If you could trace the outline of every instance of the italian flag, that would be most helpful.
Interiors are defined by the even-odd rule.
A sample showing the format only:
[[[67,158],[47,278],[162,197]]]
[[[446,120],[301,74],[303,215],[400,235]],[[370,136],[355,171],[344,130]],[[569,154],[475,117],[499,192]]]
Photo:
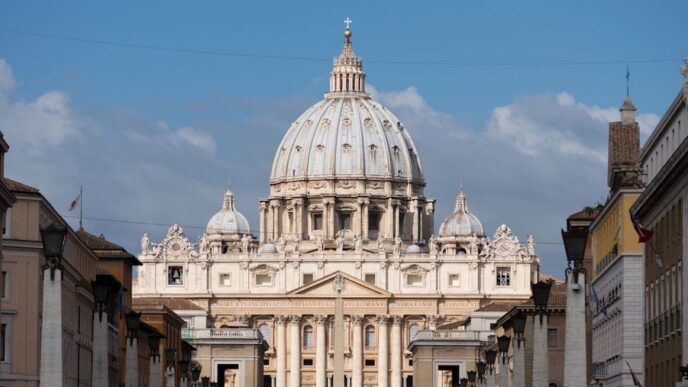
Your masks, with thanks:
[[[79,204],[81,200],[81,193],[79,193],[79,195],[70,203],[69,210],[70,212],[76,208]]]

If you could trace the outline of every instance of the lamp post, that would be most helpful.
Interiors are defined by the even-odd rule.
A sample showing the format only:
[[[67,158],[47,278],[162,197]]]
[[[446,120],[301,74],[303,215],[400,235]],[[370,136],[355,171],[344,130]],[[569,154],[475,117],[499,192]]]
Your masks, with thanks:
[[[160,354],[160,351],[159,351],[161,336],[156,333],[152,333],[148,336],[149,354],[149,387],[160,387],[161,383]]]
[[[513,356],[513,379],[512,381],[513,387],[525,387],[525,339],[524,335],[526,322],[526,314],[519,312],[511,318],[514,335]]]
[[[477,374],[478,378],[478,384],[480,384],[485,383],[485,381],[486,363],[484,361],[480,360],[476,363]]]
[[[497,337],[501,363],[499,369],[499,387],[508,386],[509,373],[508,360],[508,353],[511,340],[511,337],[504,335]]]
[[[567,285],[566,312],[565,360],[564,375],[564,386],[574,386],[586,383],[587,356],[586,343],[586,302],[585,295],[586,271],[583,265],[588,233],[586,229],[569,228],[568,231],[561,230],[568,264],[565,272]]]
[[[460,386],[463,387],[468,387],[468,379],[466,378],[461,378],[460,381]]]
[[[175,360],[176,348],[170,347],[165,348],[166,364],[166,386],[175,386]]]
[[[475,387],[476,377],[476,371],[470,370],[472,371],[467,371],[467,376],[468,380],[472,387]]]
[[[125,387],[135,387],[139,385],[138,366],[138,332],[141,313],[130,311],[125,316],[125,322],[128,333],[125,342],[126,349],[125,368]]]
[[[211,378],[207,377],[203,377],[201,378],[202,382],[202,387],[209,387],[209,379]]]
[[[202,366],[196,361],[192,361],[191,364],[191,375],[194,387],[199,387],[199,380],[202,369]]]
[[[110,283],[99,277],[96,281],[92,281],[92,288],[94,296],[95,306],[93,317],[93,350],[92,375],[93,385],[109,385],[108,324],[106,305],[108,301]]]
[[[532,373],[533,386],[545,386],[549,385],[549,367],[548,344],[547,338],[548,330],[548,323],[547,306],[552,285],[551,281],[546,282],[542,281],[531,285],[533,302],[535,307],[537,316],[533,316],[534,329],[533,332],[533,362]]]
[[[41,340],[40,375],[41,386],[56,387],[64,385],[62,344],[63,336],[62,309],[62,255],[66,239],[67,229],[51,224],[40,230],[41,239],[46,263],[43,268],[43,289],[42,312]]]
[[[485,353],[485,358],[487,365],[487,387],[495,387],[494,379],[495,375],[494,374],[494,365],[496,360],[497,352],[493,350],[486,350]]]

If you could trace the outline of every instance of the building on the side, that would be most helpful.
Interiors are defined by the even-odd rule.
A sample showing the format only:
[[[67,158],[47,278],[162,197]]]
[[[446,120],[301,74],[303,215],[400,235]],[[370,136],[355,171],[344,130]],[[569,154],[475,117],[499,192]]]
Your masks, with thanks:
[[[566,284],[554,279],[546,311],[548,322],[547,342],[549,359],[549,387],[563,387],[565,361],[564,363],[566,326]],[[525,346],[525,374],[526,386],[533,386],[533,351],[534,319],[539,318],[538,311],[535,306],[532,299],[514,307],[503,315],[496,323],[498,332],[511,337],[515,337],[513,330],[513,318],[519,314],[525,314],[527,318],[524,332]],[[513,357],[513,339],[509,349],[509,357]],[[509,367],[513,367],[512,362]]]
[[[638,198],[632,209],[635,215],[643,226],[653,230],[654,234],[644,245],[645,303],[644,327],[645,331],[645,386],[671,386],[681,379],[678,367],[687,365],[688,339],[683,333],[688,327],[688,319],[683,318],[688,293],[688,287],[682,286],[683,282],[688,276],[688,269],[682,264],[684,255],[687,250],[688,208],[688,59],[682,67],[683,81],[681,89],[643,146],[640,156],[640,164],[644,173],[645,190]],[[688,385],[688,379],[678,385]]]
[[[115,386],[124,384],[126,351],[125,343],[127,332],[123,311],[131,311],[132,301],[132,267],[141,265],[140,261],[122,247],[106,239],[104,235],[97,236],[80,227],[76,232],[77,236],[98,256],[98,277],[106,278],[112,284],[110,297],[116,300],[108,314],[110,334],[116,336],[116,350],[112,360],[114,366],[111,370],[110,376],[114,381]]]
[[[620,108],[621,121],[609,123],[608,182],[609,198],[595,218],[589,229],[589,242],[593,260],[593,270],[587,274],[591,280],[592,327],[592,342],[593,384],[599,386],[634,386],[631,369],[638,379],[642,377],[644,366],[643,326],[644,322],[644,298],[643,289],[637,285],[644,282],[644,269],[642,246],[634,230],[629,211],[644,188],[638,166],[640,150],[639,139],[640,129],[635,117],[636,108],[628,95]]]
[[[408,127],[366,93],[362,60],[353,53],[350,30],[346,29],[344,47],[330,74],[330,91],[291,124],[275,154],[269,184],[269,196],[259,200],[260,222],[257,235],[236,207],[234,194],[227,190],[218,213],[213,216],[196,244],[178,225],[172,226],[162,241],[154,244],[146,233],[141,240],[140,268],[134,290],[135,298],[171,298],[187,300],[199,309],[187,305],[172,309],[187,322],[185,332],[198,354],[205,375],[220,383],[227,369],[242,367],[242,361],[214,350],[223,346],[230,329],[241,327],[257,330],[269,346],[265,353],[263,386],[329,386],[337,368],[341,366],[348,386],[407,386],[413,376],[412,354],[407,349],[414,333],[465,320],[470,313],[487,304],[499,302],[519,303],[531,297],[530,283],[538,277],[539,263],[532,235],[522,244],[509,226],[499,225],[491,238],[476,215],[469,211],[467,195],[461,190],[457,196],[453,213],[447,215],[434,236],[435,199],[426,198],[423,169]],[[334,332],[335,282],[338,278],[343,282],[344,328]],[[345,353],[343,364],[335,364],[334,337],[343,335]]]
[[[36,188],[5,178],[3,182],[18,200],[6,215],[3,255],[3,270],[6,274],[5,291],[2,301],[2,321],[6,334],[4,361],[0,362],[0,384],[11,386],[38,386],[41,343],[41,326],[43,295],[42,288],[45,261],[39,229],[51,223],[67,229],[67,233],[62,262],[62,287],[63,301],[61,314],[63,323],[62,342],[65,355],[62,360],[63,386],[90,385],[93,334],[92,327],[94,303],[90,284],[96,279],[98,258]]]
[[[9,272],[3,269],[3,254],[2,241],[5,237],[5,230],[6,214],[11,208],[16,199],[9,189],[4,183],[4,165],[5,155],[9,149],[9,144],[4,140],[4,135],[0,131],[0,222],[0,226],[3,231],[0,237],[0,299],[4,300],[6,296],[7,290],[5,282]],[[8,341],[9,336],[4,314],[2,312],[2,302],[0,302],[0,343],[2,344],[0,347],[0,376],[3,372],[2,361],[4,363],[6,347],[4,344]]]

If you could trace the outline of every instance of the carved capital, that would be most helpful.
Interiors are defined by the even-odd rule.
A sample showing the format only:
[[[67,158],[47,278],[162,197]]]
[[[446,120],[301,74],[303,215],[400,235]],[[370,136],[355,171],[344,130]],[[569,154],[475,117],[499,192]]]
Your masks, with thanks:
[[[326,325],[328,321],[328,316],[324,315],[316,315],[314,319],[315,319],[315,323],[318,325]]]
[[[288,316],[281,315],[274,317],[274,322],[277,324],[286,324],[289,320]]]
[[[399,325],[403,324],[404,320],[404,317],[399,315],[395,315],[391,318],[393,319],[392,322],[395,325]]]
[[[377,323],[380,324],[387,324],[389,323],[391,318],[390,317],[389,315],[377,315],[376,318]]]
[[[357,326],[361,326],[364,320],[363,316],[358,315],[354,315],[352,316],[351,317],[351,321],[353,325]]]
[[[358,198],[357,200],[357,204],[361,206],[367,206],[369,203],[369,199],[367,198]]]
[[[295,315],[291,315],[290,317],[289,315],[289,320],[292,325],[300,325],[302,318],[301,316]]]

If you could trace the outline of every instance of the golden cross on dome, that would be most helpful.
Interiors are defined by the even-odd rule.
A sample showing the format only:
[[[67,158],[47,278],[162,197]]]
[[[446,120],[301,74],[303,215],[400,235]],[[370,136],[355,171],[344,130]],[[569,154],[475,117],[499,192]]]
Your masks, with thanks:
[[[347,30],[350,29],[350,25],[352,22],[352,21],[348,16],[344,21],[345,25],[346,23],[346,28]]]

